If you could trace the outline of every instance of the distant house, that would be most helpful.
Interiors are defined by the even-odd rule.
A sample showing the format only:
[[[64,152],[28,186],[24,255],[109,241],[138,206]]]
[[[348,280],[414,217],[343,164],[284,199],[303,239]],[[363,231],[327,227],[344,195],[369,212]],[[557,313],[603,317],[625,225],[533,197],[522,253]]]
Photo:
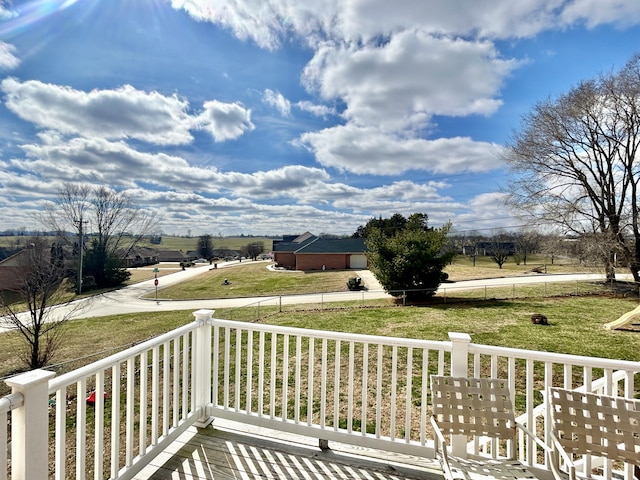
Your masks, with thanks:
[[[8,257],[0,262],[0,291],[17,291],[21,288],[27,269],[28,262],[26,257],[28,254],[26,248]]]
[[[157,264],[159,262],[158,257],[157,251],[155,248],[143,247],[137,247],[128,252],[128,253],[124,258],[127,267],[134,267]]]
[[[184,262],[188,260],[184,253],[178,250],[166,250],[157,250],[156,255],[159,262]]]
[[[276,265],[289,269],[308,271],[310,270],[367,269],[367,264],[365,240],[361,238],[331,239],[325,239],[317,237],[308,232],[301,235],[296,237],[291,236],[283,238],[283,242],[274,241],[273,248],[273,254]]]

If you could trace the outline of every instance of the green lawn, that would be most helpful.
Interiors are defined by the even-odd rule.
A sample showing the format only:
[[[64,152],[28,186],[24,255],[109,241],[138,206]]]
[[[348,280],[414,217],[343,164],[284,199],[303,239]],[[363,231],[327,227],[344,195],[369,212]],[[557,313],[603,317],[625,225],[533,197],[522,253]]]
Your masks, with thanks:
[[[381,300],[378,307],[372,301],[366,309],[354,301],[350,308],[335,308],[346,306],[327,304],[321,309],[316,306],[293,309],[280,313],[273,307],[264,307],[260,313],[263,322],[289,326],[426,339],[445,340],[449,331],[470,333],[474,342],[494,345],[640,361],[640,332],[607,331],[602,326],[637,306],[639,300],[631,298],[564,296],[559,298],[474,301],[465,303],[441,304],[419,307],[398,307],[388,300]],[[303,272],[269,272],[265,263],[244,262],[237,267],[213,269],[190,281],[159,291],[160,298],[216,298],[340,291],[346,290],[346,280],[354,273],[349,271]],[[63,364],[54,368],[59,371],[67,371],[189,322],[194,318],[189,311],[121,315],[96,319],[72,321],[67,324],[65,342],[54,362]],[[473,268],[468,258],[459,258],[453,265],[446,267],[451,279],[482,278],[523,274],[531,268],[532,263],[501,270],[495,264],[482,259]],[[0,335],[0,376],[5,377],[17,371],[22,343],[15,333]],[[249,309],[217,310],[216,317],[255,320],[255,312]],[[547,316],[552,325],[546,327],[530,324],[531,313],[541,313]],[[580,271],[580,267],[572,264],[559,264],[548,268],[563,271]],[[140,280],[153,274],[141,269],[137,276]],[[232,285],[221,286],[223,278],[228,278]],[[248,311],[244,317],[240,310]]]
[[[213,269],[191,280],[159,290],[158,294],[159,298],[176,300],[268,296],[345,291],[348,278],[354,276],[353,271],[325,271],[299,272],[283,271],[275,272],[267,270],[265,262],[256,263],[248,261],[240,265],[229,268]],[[507,264],[501,269],[487,258],[478,259],[474,267],[468,257],[458,257],[453,265],[448,265],[445,270],[452,282],[470,279],[505,277],[528,275],[532,267],[542,264],[530,262],[526,265]],[[547,266],[548,273],[587,272],[591,273],[597,270],[567,262]],[[222,285],[224,278],[228,279],[231,285]],[[456,284],[442,284],[443,287],[454,287]],[[575,290],[575,286],[565,286],[570,290]],[[545,260],[535,256],[533,260]],[[138,280],[144,279],[141,273]]]
[[[275,312],[263,318],[263,322],[278,325],[358,333],[423,339],[446,340],[449,331],[470,333],[473,342],[494,345],[545,351],[640,361],[640,332],[604,330],[603,325],[637,306],[638,300],[604,297],[564,297],[555,299],[502,301],[423,307],[396,307],[337,309],[296,311],[279,314]],[[66,340],[55,361],[64,364],[54,368],[60,372],[70,370],[192,321],[191,311],[174,312],[154,312],[106,317],[68,322],[65,326]],[[0,376],[4,377],[16,371],[19,364],[17,356],[21,349],[21,341],[15,333],[0,335]],[[533,325],[530,321],[531,313],[542,313],[548,317],[550,326]],[[216,310],[216,317],[228,318],[230,311]]]
[[[330,292],[347,290],[346,284],[349,277],[355,276],[352,271],[317,271],[311,272],[271,271],[266,268],[270,263],[248,261],[233,267],[212,269],[190,280],[159,290],[157,298],[178,300],[218,298],[251,297],[256,296]],[[229,281],[231,285],[222,285],[225,278]],[[155,297],[155,292],[147,297]]]

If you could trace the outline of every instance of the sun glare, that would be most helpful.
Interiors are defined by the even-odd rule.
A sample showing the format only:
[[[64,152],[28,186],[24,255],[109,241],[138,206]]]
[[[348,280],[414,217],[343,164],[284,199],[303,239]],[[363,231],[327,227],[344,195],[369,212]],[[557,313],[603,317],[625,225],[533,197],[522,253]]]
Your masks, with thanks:
[[[8,9],[10,18],[0,26],[0,36],[8,36],[19,33],[24,30],[31,28],[38,23],[51,15],[70,7],[81,0],[30,0],[12,9]]]

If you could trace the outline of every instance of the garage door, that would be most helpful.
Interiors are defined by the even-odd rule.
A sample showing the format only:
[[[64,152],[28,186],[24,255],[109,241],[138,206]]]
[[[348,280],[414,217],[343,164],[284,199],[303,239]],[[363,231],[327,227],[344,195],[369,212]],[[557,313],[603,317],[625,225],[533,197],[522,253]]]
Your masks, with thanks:
[[[351,255],[350,258],[350,267],[348,268],[355,269],[366,269],[367,267],[367,260],[365,255]]]

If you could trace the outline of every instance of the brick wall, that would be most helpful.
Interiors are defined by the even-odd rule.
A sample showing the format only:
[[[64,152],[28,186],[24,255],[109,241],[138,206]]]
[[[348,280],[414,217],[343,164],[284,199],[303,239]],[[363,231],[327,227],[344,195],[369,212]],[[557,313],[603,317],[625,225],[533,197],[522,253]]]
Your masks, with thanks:
[[[338,269],[341,270],[349,268],[349,254],[296,254],[296,268],[299,270],[322,270],[322,266],[325,265],[325,270],[334,270]]]
[[[277,265],[283,266],[287,268],[296,269],[296,258],[293,252],[279,252],[275,251],[274,254],[274,260]]]

